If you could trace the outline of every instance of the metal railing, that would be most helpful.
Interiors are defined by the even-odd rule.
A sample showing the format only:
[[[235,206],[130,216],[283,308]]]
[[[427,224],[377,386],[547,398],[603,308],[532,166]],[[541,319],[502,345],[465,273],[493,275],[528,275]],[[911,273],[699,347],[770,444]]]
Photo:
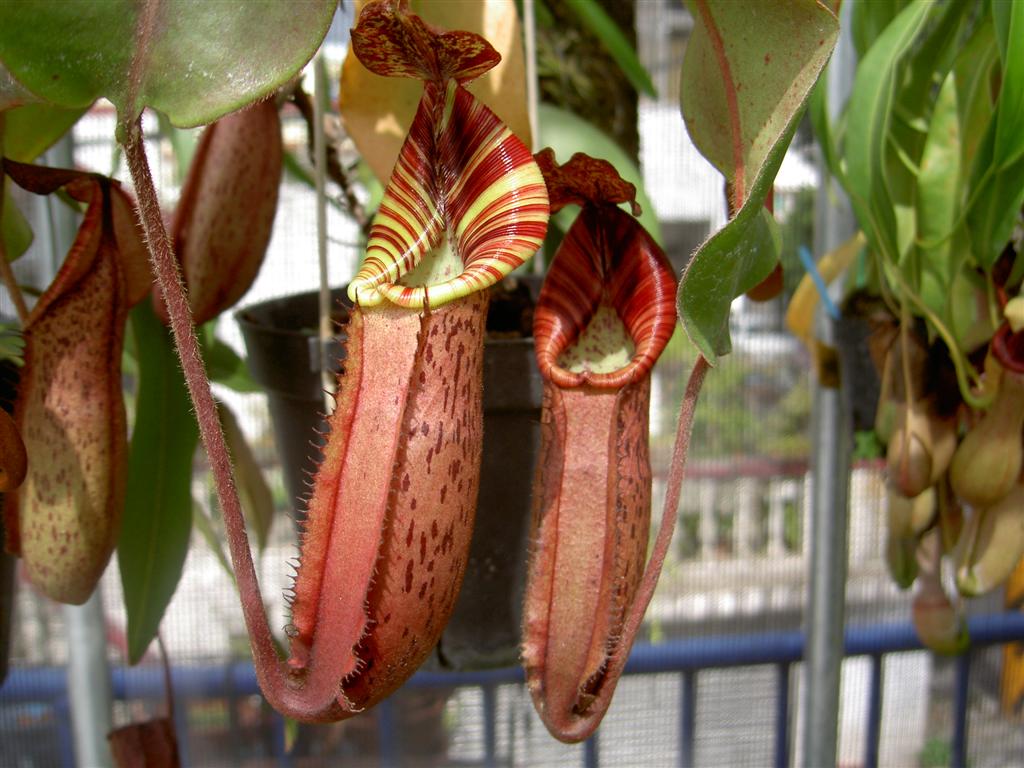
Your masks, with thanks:
[[[783,768],[791,763],[791,668],[804,658],[806,638],[801,631],[790,631],[696,638],[636,646],[624,671],[627,676],[677,673],[681,676],[677,766],[693,766],[699,712],[696,705],[700,674],[706,670],[748,666],[772,665],[777,669],[773,765]],[[868,768],[878,766],[883,698],[882,673],[886,654],[918,650],[922,647],[911,624],[899,621],[848,628],[845,634],[845,657],[868,657],[871,666],[863,763]],[[951,764],[956,768],[967,765],[968,731],[968,686],[973,652],[986,646],[1024,640],[1024,613],[1010,612],[968,618],[972,647],[956,659]],[[58,728],[63,765],[74,766],[68,713],[66,671],[60,667],[13,669],[0,692],[0,708],[34,703],[52,708]],[[474,672],[418,672],[407,685],[411,688],[477,687],[481,692],[484,728],[484,767],[499,766],[496,720],[497,686],[523,683],[523,672],[518,667]],[[177,667],[172,672],[176,700],[199,700],[259,694],[251,663],[236,662],[226,666]],[[130,689],[132,699],[161,699],[164,695],[162,672],[152,667],[114,669],[112,681],[115,697],[123,700]],[[375,707],[381,766],[397,765],[397,732],[391,703],[386,701]],[[600,731],[583,745],[582,764],[588,768],[600,766]],[[284,721],[275,719],[279,732],[274,741],[278,765],[289,766],[290,760],[284,749]],[[187,729],[179,727],[184,765],[188,765]],[[176,712],[176,719],[184,723],[183,712]]]

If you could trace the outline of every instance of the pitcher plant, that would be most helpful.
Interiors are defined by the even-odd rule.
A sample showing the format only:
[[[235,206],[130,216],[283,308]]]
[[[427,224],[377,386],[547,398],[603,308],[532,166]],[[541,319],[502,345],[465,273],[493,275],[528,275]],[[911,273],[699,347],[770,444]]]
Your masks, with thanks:
[[[652,480],[648,445],[651,369],[675,329],[675,279],[666,255],[636,219],[617,206],[628,201],[638,216],[634,185],[622,180],[610,164],[578,153],[560,167],[549,149],[537,156],[548,186],[552,213],[573,202],[583,206],[553,259],[540,294],[533,324],[537,358],[544,385],[541,451],[534,484],[533,527],[524,614],[523,661],[534,705],[551,734],[564,741],[580,741],[596,729],[606,711],[634,639],[638,622],[626,625],[630,614],[642,615],[648,602],[638,593],[643,579],[652,589],[661,567],[658,559],[644,573],[650,524]]]

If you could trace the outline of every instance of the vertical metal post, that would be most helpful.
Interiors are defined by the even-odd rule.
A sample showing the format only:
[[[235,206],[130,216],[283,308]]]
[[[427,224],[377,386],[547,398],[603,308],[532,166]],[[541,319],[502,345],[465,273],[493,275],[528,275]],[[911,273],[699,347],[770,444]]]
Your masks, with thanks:
[[[283,768],[290,765],[290,760],[287,748],[286,720],[278,713],[272,710],[271,719],[271,745],[273,761],[273,765]],[[241,763],[241,758],[237,747],[242,745],[236,744],[235,760]],[[232,733],[239,733],[238,726],[234,723],[231,724]],[[235,706],[232,701],[231,706]]]
[[[873,654],[870,658],[871,662],[866,751],[864,763],[865,768],[877,768],[879,759],[879,752],[882,706],[883,670],[884,658],[882,654]]]
[[[837,755],[840,676],[843,648],[848,532],[848,492],[852,436],[839,389],[823,387],[815,381],[813,402],[812,489],[810,524],[811,553],[808,580],[806,631],[808,635],[804,672],[802,763],[812,768],[834,765]],[[854,226],[848,205],[834,206],[829,200],[825,184],[820,184],[818,193],[815,247],[818,254],[825,253],[845,241],[853,234]],[[841,38],[826,75],[834,109],[845,100],[853,79],[854,55],[847,32]],[[832,325],[822,311],[819,318],[819,338],[829,346],[833,340]],[[826,172],[819,162],[823,179]]]
[[[813,486],[811,525],[811,560],[808,584],[807,651],[805,662],[806,694],[804,698],[803,760],[805,765],[817,768],[836,764],[839,705],[840,673],[843,654],[843,628],[845,613],[845,585],[847,565],[848,482],[851,437],[847,417],[838,389],[830,389],[815,383],[814,390],[812,466]]]
[[[784,662],[777,665],[776,722],[774,752],[774,768],[788,768],[789,760],[790,680],[789,681],[791,666],[789,662]]]
[[[599,768],[599,737],[597,732],[585,740],[583,745],[584,749],[584,768]]]
[[[686,669],[682,672],[681,679],[680,722],[680,745],[679,762],[680,768],[693,768],[695,762],[696,698],[696,671],[692,669]]]
[[[497,716],[496,687],[492,684],[486,684],[481,686],[483,701],[484,729],[484,742],[485,751],[484,764],[485,768],[495,768],[497,764],[496,725]]]
[[[968,650],[956,658],[955,667],[954,713],[954,730],[952,742],[951,765],[955,768],[963,768],[967,767],[969,677],[971,662],[971,652]]]
[[[396,719],[393,699],[384,699],[376,708],[378,732],[378,747],[380,758],[380,765],[384,768],[396,768],[399,764],[399,751],[397,741],[398,735],[396,725]]]
[[[94,768],[102,768],[113,764],[106,736],[112,727],[112,688],[106,654],[106,634],[102,603],[98,591],[94,592],[87,602],[80,606],[64,606],[64,616],[67,629],[69,653],[67,671],[72,728],[77,764]]]
[[[56,719],[57,727],[58,748],[60,756],[60,768],[75,768],[76,764],[74,744],[74,740],[70,725],[70,708],[66,696],[62,696],[53,703],[54,715]]]

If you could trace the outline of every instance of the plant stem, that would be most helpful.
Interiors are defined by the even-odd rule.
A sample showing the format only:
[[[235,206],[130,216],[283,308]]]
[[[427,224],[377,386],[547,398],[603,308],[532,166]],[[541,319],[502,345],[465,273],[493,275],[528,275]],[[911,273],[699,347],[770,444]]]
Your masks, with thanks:
[[[172,332],[191,400],[195,409],[201,439],[210,461],[217,495],[222,509],[229,547],[260,684],[265,690],[281,690],[284,684],[284,674],[275,649],[249,548],[244,519],[233,475],[229,453],[195,333],[185,290],[163,221],[145,150],[140,116],[124,133],[125,154],[138,199],[139,218],[143,229],[153,272],[165,298]]]

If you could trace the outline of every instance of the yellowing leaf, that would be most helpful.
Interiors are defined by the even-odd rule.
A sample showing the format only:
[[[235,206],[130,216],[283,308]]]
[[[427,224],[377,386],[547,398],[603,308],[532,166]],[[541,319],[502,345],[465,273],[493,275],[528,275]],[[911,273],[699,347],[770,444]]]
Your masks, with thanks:
[[[529,147],[531,143],[526,96],[525,66],[522,48],[520,25],[513,0],[412,0],[409,9],[431,24],[449,30],[466,30],[483,35],[502,56],[502,62],[469,86],[469,90],[486,105]],[[340,107],[349,135],[379,180],[387,181],[398,157],[406,132],[411,124],[422,92],[420,81],[382,77],[369,72],[350,50],[342,68]],[[359,2],[355,5],[357,14],[365,3]]]

